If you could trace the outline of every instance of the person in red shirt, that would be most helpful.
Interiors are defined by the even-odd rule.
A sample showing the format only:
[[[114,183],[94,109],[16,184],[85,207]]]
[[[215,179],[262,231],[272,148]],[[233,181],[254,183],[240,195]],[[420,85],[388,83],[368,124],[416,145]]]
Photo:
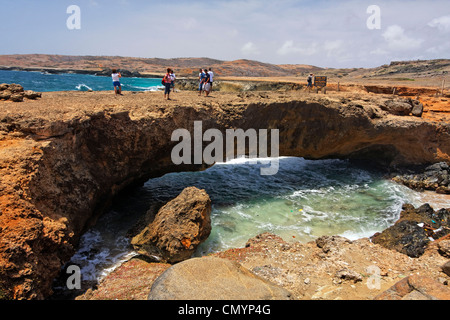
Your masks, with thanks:
[[[165,87],[164,96],[165,99],[170,100],[170,94],[172,82],[171,71],[170,67],[169,69],[168,67],[166,75],[164,76],[163,81]]]

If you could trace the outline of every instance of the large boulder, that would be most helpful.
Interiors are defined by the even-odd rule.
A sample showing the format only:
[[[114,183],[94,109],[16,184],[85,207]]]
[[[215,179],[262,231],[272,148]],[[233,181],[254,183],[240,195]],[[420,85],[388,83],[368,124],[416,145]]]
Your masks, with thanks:
[[[384,292],[376,296],[373,300],[450,300],[450,289],[446,286],[428,277],[417,275],[413,275],[403,279]]]
[[[409,256],[415,258],[419,257],[423,254],[428,243],[430,241],[425,231],[416,222],[404,220],[397,223],[379,234],[375,234],[372,238],[372,243],[379,244],[387,248],[396,250]]]
[[[413,108],[411,104],[404,100],[387,100],[384,104],[380,105],[380,108],[394,115],[404,116],[408,116],[411,112]]]
[[[211,201],[207,193],[203,190],[193,187],[188,187],[181,192],[177,197],[166,204],[159,210],[153,222],[151,223],[141,232],[132,239],[131,243],[137,252],[157,261],[162,261],[170,263],[175,263],[190,258],[198,246],[207,239],[211,231],[211,223],[210,219],[211,207]]]
[[[412,106],[411,114],[414,116],[419,117],[421,117],[423,113],[424,108],[422,103],[418,100],[416,100],[410,99],[409,102]]]
[[[439,239],[450,233],[450,211],[445,209],[435,211],[429,204],[425,204],[416,209],[413,205],[405,204],[398,220],[394,225],[379,233],[374,234],[371,238],[372,242],[383,246],[389,249],[393,249],[415,258],[420,257],[424,253],[427,246],[430,241]]]
[[[285,289],[274,284],[254,274],[236,262],[225,259],[214,257],[204,257],[200,258],[193,258],[174,265],[164,272],[153,284],[148,297],[149,300],[292,300],[291,293]]]

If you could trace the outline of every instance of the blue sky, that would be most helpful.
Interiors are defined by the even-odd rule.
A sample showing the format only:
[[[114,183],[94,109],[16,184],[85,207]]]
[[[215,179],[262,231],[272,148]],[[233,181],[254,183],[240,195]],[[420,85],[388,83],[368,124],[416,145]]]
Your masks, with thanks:
[[[360,1],[288,0],[275,1],[259,0],[200,1],[85,0],[55,1],[45,0],[23,0],[3,1],[0,25],[2,31],[2,44],[0,54],[16,54],[34,53],[80,55],[114,55],[150,58],[207,57],[224,60],[249,59],[278,64],[309,64],[325,67],[373,67],[399,60],[450,58],[450,0],[413,1],[385,0]],[[70,15],[66,12],[69,5],[77,5],[81,11],[81,30],[69,30],[65,24]],[[376,5],[380,10],[380,29],[368,29],[367,22],[371,14],[366,11],[370,5]]]

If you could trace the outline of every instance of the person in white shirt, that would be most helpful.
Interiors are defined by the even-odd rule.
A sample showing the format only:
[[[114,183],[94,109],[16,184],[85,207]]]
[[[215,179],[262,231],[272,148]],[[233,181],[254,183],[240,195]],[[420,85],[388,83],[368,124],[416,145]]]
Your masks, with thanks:
[[[121,90],[120,78],[122,77],[120,72],[119,71],[118,73],[116,69],[112,69],[112,78],[114,89],[116,95],[122,95]]]
[[[174,72],[173,71],[172,69],[170,72],[171,81],[172,79],[171,84],[172,92],[174,92],[174,85],[176,77]]]
[[[213,73],[211,68],[209,68],[209,72],[208,73],[210,76],[210,91],[212,91],[213,81],[214,73]]]

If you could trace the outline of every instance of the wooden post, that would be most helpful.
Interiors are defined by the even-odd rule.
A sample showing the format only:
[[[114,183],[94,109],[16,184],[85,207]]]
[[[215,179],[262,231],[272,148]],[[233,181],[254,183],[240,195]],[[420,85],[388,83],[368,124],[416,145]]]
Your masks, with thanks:
[[[339,93],[340,89],[340,82],[338,82],[337,86],[337,90]]]
[[[393,95],[395,95],[396,89],[395,87],[393,90]]]

